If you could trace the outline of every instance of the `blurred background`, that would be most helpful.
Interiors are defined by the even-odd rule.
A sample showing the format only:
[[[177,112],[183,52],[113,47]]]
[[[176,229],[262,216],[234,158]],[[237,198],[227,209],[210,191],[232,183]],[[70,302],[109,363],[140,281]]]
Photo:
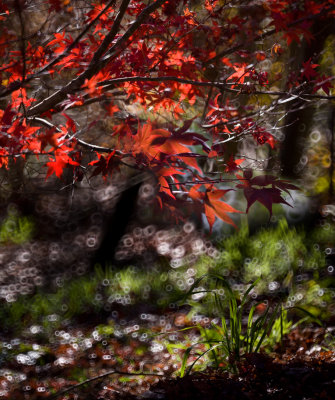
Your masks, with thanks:
[[[44,159],[9,160],[9,169],[0,169],[0,324],[0,398],[38,398],[55,393],[66,385],[84,381],[88,377],[116,366],[121,367],[125,359],[129,360],[128,371],[148,369],[154,372],[174,372],[180,368],[181,357],[169,345],[184,350],[197,339],[195,333],[185,336],[170,334],[162,338],[151,335],[195,325],[205,325],[221,316],[221,312],[206,291],[217,290],[215,282],[197,281],[204,274],[215,273],[226,278],[237,298],[244,293],[250,284],[260,278],[250,295],[250,308],[258,303],[260,309],[277,304],[286,309],[284,334],[288,334],[293,324],[305,318],[309,328],[315,328],[316,321],[324,327],[333,327],[335,320],[335,110],[333,102],[312,102],[306,106],[298,99],[283,105],[281,116],[266,114],[266,122],[278,143],[275,149],[257,144],[252,138],[230,143],[224,150],[246,160],[241,167],[278,175],[301,188],[285,198],[292,206],[274,205],[272,218],[262,205],[254,204],[248,213],[234,217],[238,230],[217,220],[210,235],[206,219],[180,202],[181,217],[176,221],[171,214],[160,209],[156,200],[156,182],[150,174],[139,174],[126,167],[106,180],[96,176],[73,184],[71,176],[45,180]],[[290,69],[317,54],[321,71],[334,76],[335,62],[333,24],[322,29],[315,23],[313,44],[290,45],[290,53],[280,59],[265,60],[261,68],[279,81]],[[166,122],[167,115],[154,114],[126,104],[123,110],[97,124],[83,139],[101,145],[110,145],[113,139],[107,135],[107,141],[101,141],[102,133],[112,133],[113,119],[131,118],[133,114],[140,115],[143,120],[160,118]],[[185,119],[195,119],[189,129],[193,132],[202,132],[202,104],[188,105]],[[270,105],[273,100],[270,95],[257,99],[253,96],[246,96],[244,102],[237,97],[232,104],[237,110],[258,101],[263,105]],[[230,191],[226,200],[237,209],[245,211],[246,203],[242,193]],[[102,110],[104,105],[88,106],[85,124],[89,125]],[[278,335],[268,339],[268,351],[273,350],[279,339]],[[205,160],[202,169],[210,173],[213,166],[211,160]],[[226,291],[218,290],[221,302],[227,307]],[[123,388],[134,383],[125,379],[117,384]],[[108,385],[98,388],[107,397]],[[143,389],[156,378],[148,379],[142,385]],[[187,296],[191,288],[198,293]],[[334,336],[327,346],[334,346]]]

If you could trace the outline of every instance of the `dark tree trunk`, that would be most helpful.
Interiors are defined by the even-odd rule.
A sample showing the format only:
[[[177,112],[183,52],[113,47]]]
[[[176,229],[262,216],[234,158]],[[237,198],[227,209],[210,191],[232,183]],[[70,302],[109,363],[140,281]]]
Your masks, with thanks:
[[[284,139],[281,146],[280,153],[280,162],[282,175],[292,179],[299,178],[299,173],[297,166],[303,154],[305,139],[314,117],[315,108],[306,106],[305,102],[298,100],[288,105],[284,126]],[[335,33],[335,27],[333,21],[318,21],[311,27],[311,32],[315,38],[310,44],[304,43],[303,49],[296,43],[291,46],[291,61],[295,68],[302,64],[302,62],[306,61],[311,58],[313,62],[317,62],[318,57],[324,48],[324,44],[328,36]]]
[[[93,258],[92,265],[99,264],[103,266],[109,261],[115,261],[114,257],[117,246],[120,240],[125,233],[129,224],[135,216],[138,196],[142,181],[129,187],[122,192],[112,215],[107,221],[105,234],[100,246]]]

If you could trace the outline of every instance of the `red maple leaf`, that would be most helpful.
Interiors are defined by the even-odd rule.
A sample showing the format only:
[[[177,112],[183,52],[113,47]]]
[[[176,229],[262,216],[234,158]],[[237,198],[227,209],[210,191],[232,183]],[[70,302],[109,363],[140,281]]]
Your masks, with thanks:
[[[317,79],[317,82],[313,90],[313,94],[314,93],[321,88],[329,97],[330,93],[330,89],[334,86],[333,85],[331,82],[332,77],[327,77],[324,75],[323,75]]]
[[[106,181],[106,179],[108,174],[112,175],[113,171],[117,169],[118,162],[115,162],[115,149],[114,151],[110,153],[107,157],[104,156],[99,153],[96,153],[99,160],[95,160],[88,163],[88,165],[96,166],[93,172],[92,173],[91,177],[101,174]]]
[[[246,160],[244,159],[234,159],[233,155],[231,155],[229,161],[226,163],[225,172],[229,173],[237,171],[240,167],[238,166]]]
[[[272,215],[272,204],[285,204],[291,207],[281,195],[282,190],[289,194],[289,190],[298,190],[298,187],[284,180],[279,180],[277,177],[269,175],[262,175],[252,178],[252,170],[245,170],[243,176],[237,174],[236,177],[243,183],[236,186],[238,188],[242,188],[247,202],[247,206],[246,213],[253,204],[257,201],[264,205],[268,210],[271,218]]]
[[[224,201],[220,200],[230,189],[226,190],[207,191],[207,201],[205,201],[205,214],[209,223],[210,227],[210,231],[212,231],[212,228],[215,218],[213,219],[215,216],[219,218],[223,221],[236,227],[236,226],[232,219],[228,215],[228,213],[241,213],[241,211],[237,210]]]
[[[235,70],[235,72],[228,77],[227,80],[231,80],[232,79],[237,83],[243,84],[246,77],[248,77],[250,74],[247,68],[246,64],[241,64],[240,66],[236,65],[232,66]],[[232,86],[232,87],[233,88],[235,85]]]
[[[231,206],[227,203],[221,200],[227,192],[228,192],[232,189],[225,190],[221,190],[213,188],[213,185],[205,185],[208,189],[204,192],[200,192],[199,189],[203,185],[199,184],[192,187],[189,192],[190,197],[197,201],[203,201],[204,205],[204,211],[210,228],[210,232],[212,232],[212,228],[216,218],[218,218],[227,223],[232,225],[236,228],[235,224],[228,214],[229,213],[241,213],[241,211],[237,210]]]
[[[320,65],[318,64],[312,64],[311,59],[311,57],[309,60],[303,63],[303,67],[302,74],[304,76],[309,80],[310,80],[316,76],[317,76],[317,72],[314,70]]]
[[[48,170],[46,175],[46,179],[47,179],[54,173],[60,179],[64,171],[64,168],[70,165],[75,166],[79,166],[80,164],[76,161],[75,161],[65,152],[60,148],[55,151],[55,154],[54,159],[50,157],[50,161],[46,164],[48,166]]]

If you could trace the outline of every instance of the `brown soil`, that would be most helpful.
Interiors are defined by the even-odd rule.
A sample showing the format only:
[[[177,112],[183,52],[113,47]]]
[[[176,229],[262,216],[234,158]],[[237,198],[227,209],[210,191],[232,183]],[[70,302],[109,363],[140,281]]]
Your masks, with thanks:
[[[296,400],[335,399],[335,358],[334,353],[321,353],[311,361],[300,359],[295,359],[284,364],[268,356],[260,354],[250,354],[240,365],[240,374],[232,376],[228,373],[222,373],[209,370],[202,373],[196,373],[181,379],[166,379],[158,383],[145,398],[165,400],[182,400],[186,399],[199,400],[223,399],[236,400],[259,400],[264,399],[283,400],[292,399]]]

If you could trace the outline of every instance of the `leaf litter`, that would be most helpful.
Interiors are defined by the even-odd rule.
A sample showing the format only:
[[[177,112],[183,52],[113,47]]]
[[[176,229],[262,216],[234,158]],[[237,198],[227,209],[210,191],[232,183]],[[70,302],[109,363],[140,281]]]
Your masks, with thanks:
[[[335,387],[335,356],[333,342],[329,342],[328,330],[318,327],[297,327],[284,337],[282,342],[275,346],[272,353],[246,354],[238,363],[238,374],[233,374],[221,369],[215,370],[200,362],[198,369],[183,378],[177,378],[184,350],[199,340],[199,333],[185,310],[160,315],[143,313],[138,318],[128,321],[122,315],[105,325],[90,326],[78,322],[63,326],[51,334],[38,326],[32,326],[19,338],[1,338],[0,399],[28,400],[49,398],[66,399],[186,399],[215,399],[219,398],[240,399],[306,399],[334,399]],[[202,326],[208,324],[209,318],[197,318]]]

